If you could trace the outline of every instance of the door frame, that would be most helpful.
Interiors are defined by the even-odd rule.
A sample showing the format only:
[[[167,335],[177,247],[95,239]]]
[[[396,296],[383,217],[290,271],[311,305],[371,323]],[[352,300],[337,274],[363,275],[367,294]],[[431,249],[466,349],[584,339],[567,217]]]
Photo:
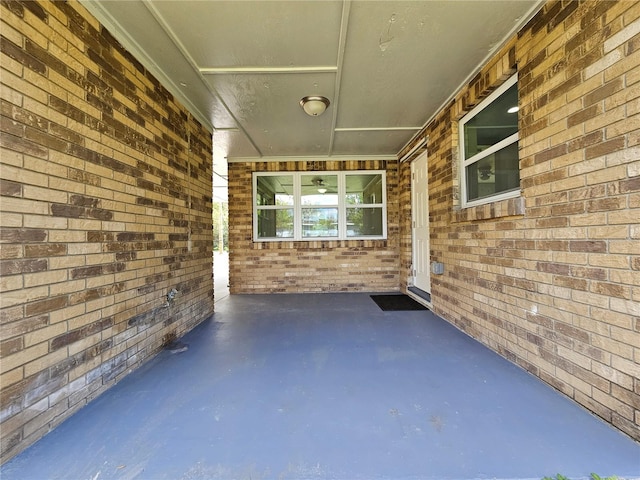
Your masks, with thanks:
[[[431,303],[431,283],[430,260],[430,248],[429,225],[427,229],[427,240],[428,250],[427,254],[428,258],[427,263],[428,274],[427,279],[427,290],[424,289],[425,285],[417,286],[416,283],[417,270],[416,272],[417,249],[416,232],[417,234],[416,221],[416,217],[419,211],[416,207],[417,198],[415,184],[415,172],[416,162],[421,161],[425,161],[427,188],[427,201],[425,213],[427,226],[429,223],[428,181],[428,159],[426,150],[411,161],[411,254],[411,286],[409,286],[409,291],[427,302]]]

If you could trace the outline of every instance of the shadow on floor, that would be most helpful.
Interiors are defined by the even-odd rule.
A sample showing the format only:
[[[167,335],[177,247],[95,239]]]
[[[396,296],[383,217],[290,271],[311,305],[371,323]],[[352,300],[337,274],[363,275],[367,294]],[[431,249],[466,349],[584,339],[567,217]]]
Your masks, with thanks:
[[[453,328],[429,311],[382,312],[367,294],[321,294],[313,295],[231,295],[216,303],[216,314],[182,339],[190,348],[182,354],[161,353],[1,469],[2,480],[55,478],[78,479],[369,479],[538,479],[560,473],[572,479],[587,478],[591,472],[628,478],[640,478],[640,446],[533,377]]]

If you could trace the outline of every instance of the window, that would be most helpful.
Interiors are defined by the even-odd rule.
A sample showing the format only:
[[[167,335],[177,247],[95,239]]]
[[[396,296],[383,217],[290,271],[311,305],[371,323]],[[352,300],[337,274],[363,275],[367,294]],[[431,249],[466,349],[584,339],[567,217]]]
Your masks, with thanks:
[[[352,171],[348,172],[333,172],[253,173],[254,209],[254,240],[258,241],[374,239],[386,239],[386,188],[384,171]]]
[[[464,117],[459,124],[461,160],[462,164],[462,196],[463,206],[467,207],[520,196],[520,180],[518,146],[518,103],[517,76],[514,75]]]

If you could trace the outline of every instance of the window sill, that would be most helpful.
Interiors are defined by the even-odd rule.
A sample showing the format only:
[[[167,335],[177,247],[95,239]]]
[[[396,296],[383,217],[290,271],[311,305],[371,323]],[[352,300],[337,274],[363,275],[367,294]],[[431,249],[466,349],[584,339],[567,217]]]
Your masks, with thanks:
[[[482,220],[487,220],[505,217],[518,216],[523,216],[525,212],[525,206],[524,197],[520,196],[519,197],[507,199],[477,206],[460,209],[454,212],[453,222],[458,223]]]
[[[388,244],[388,239],[379,239],[365,240],[362,239],[358,240],[327,240],[305,241],[253,241],[253,250],[276,249],[317,250],[347,248],[387,248]]]

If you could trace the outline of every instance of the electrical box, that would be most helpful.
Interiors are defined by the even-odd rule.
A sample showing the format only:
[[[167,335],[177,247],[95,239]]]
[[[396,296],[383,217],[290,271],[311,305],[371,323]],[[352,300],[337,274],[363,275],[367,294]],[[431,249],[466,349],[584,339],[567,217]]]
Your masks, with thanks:
[[[442,275],[444,272],[444,264],[441,262],[432,262],[431,265],[431,273],[435,275]]]

